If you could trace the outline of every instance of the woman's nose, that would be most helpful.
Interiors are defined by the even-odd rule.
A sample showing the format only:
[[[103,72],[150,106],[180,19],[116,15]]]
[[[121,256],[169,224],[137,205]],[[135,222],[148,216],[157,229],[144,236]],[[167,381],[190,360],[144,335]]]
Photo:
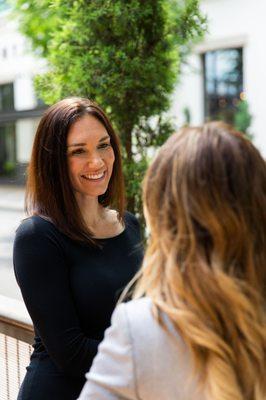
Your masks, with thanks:
[[[104,163],[102,159],[99,155],[92,155],[89,157],[88,158],[87,162],[89,166],[95,168],[99,168],[103,166],[104,164]]]

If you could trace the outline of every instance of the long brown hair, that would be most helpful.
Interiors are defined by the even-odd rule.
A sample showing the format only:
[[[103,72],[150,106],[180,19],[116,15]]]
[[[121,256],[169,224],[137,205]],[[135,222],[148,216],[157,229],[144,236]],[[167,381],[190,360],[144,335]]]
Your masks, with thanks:
[[[67,166],[67,136],[71,126],[79,119],[88,114],[93,116],[103,124],[109,134],[115,158],[112,175],[106,192],[97,199],[103,207],[112,206],[118,211],[119,220],[123,221],[125,203],[124,186],[119,141],[109,120],[101,108],[95,103],[87,99],[79,98],[67,98],[56,103],[46,111],[39,124],[34,141],[31,159],[28,168],[28,175],[26,189],[26,198],[25,207],[28,215],[37,214],[49,218],[61,231],[74,240],[87,243],[95,244],[91,234],[86,227],[72,189]]]
[[[192,355],[199,379],[205,391],[207,400],[265,400],[266,396],[266,234],[266,163],[252,144],[240,133],[223,123],[213,122],[198,128],[185,128],[168,139],[149,168],[145,178],[143,198],[151,234],[140,277],[135,288],[135,298],[145,294],[152,299],[157,309],[165,311],[185,341]]]

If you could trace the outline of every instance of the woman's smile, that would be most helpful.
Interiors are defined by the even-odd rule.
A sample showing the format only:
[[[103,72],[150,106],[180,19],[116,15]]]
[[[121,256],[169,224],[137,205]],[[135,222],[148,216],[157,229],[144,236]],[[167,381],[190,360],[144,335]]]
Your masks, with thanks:
[[[82,178],[88,181],[96,182],[103,181],[105,179],[106,175],[106,170],[99,173],[89,173],[81,175]]]

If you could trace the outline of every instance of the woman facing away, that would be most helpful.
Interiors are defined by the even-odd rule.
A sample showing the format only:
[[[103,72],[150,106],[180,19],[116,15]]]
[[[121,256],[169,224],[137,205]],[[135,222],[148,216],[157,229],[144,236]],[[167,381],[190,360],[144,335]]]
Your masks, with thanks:
[[[242,135],[223,123],[209,123],[200,128],[185,128],[168,139],[149,168],[144,183],[144,209],[151,234],[141,273],[134,290],[134,300],[118,306],[114,313],[111,326],[107,331],[79,399],[84,400],[130,399],[153,400],[266,400],[266,394],[266,171],[266,164],[254,146]]]
[[[105,330],[109,325],[112,312],[121,291],[134,275],[141,263],[140,229],[136,218],[128,212],[124,213],[124,193],[120,151],[117,137],[107,117],[98,105],[86,99],[70,98],[61,101],[49,108],[41,120],[36,135],[29,167],[26,194],[26,205],[29,217],[23,221],[17,231],[14,246],[14,263],[15,273],[26,305],[33,322],[36,336],[30,364],[19,394],[19,400],[73,400],[77,398],[85,381],[85,373],[89,369]]]

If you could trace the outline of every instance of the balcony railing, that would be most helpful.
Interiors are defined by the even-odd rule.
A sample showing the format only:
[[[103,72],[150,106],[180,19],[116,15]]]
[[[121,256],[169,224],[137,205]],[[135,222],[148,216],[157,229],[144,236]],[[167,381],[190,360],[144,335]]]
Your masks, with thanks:
[[[23,303],[20,301],[0,295],[0,389],[0,400],[16,400],[19,388],[26,372],[26,367],[29,363],[30,355],[32,350],[31,345],[33,342],[34,334],[31,320]]]

